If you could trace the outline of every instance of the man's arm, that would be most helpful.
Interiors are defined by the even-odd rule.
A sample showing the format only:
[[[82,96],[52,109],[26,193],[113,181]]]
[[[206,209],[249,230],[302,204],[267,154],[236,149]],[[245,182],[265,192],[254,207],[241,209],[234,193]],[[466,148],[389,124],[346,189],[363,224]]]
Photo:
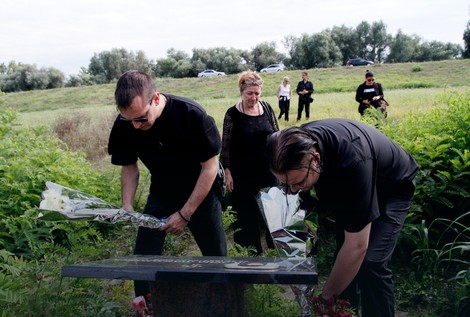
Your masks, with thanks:
[[[190,220],[191,217],[210,191],[218,171],[218,160],[217,156],[214,156],[206,161],[201,163],[201,171],[194,188],[190,196],[184,205],[179,211],[174,213],[168,218],[167,223],[159,229],[168,233],[177,234],[181,233],[187,224],[186,220]]]
[[[309,83],[308,88],[308,93],[311,94],[314,92],[314,88],[313,83],[312,81],[307,82]]]
[[[127,211],[133,211],[133,207],[135,195],[137,189],[139,178],[139,173],[138,162],[130,165],[126,165],[122,166],[121,173],[121,188],[122,194],[121,198],[122,202],[122,208]]]
[[[323,288],[322,297],[327,300],[334,296],[341,294],[352,281],[357,274],[364,259],[368,246],[371,224],[371,222],[359,232],[355,233],[345,232],[345,240],[339,251],[332,270]]]

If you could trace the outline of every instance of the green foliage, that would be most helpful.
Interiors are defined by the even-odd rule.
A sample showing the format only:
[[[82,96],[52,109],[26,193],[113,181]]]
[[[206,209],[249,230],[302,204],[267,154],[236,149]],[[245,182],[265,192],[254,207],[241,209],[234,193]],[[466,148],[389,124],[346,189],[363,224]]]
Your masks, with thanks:
[[[470,149],[470,114],[468,110],[470,106],[470,92],[460,94],[449,90],[441,99],[447,103],[447,107],[434,109],[425,115],[413,114],[407,119],[400,122],[391,122],[381,127],[384,132],[401,145],[416,159],[420,166],[420,170],[417,180],[417,189],[415,197],[415,204],[419,210],[418,216],[430,221],[438,217],[447,218],[455,218],[470,209]]]
[[[64,86],[65,77],[64,73],[57,69],[53,68],[45,68],[37,69],[36,65],[24,64],[20,63],[18,64],[11,62],[7,67],[5,66],[4,74],[0,73],[0,91],[7,92],[14,92],[34,90],[43,89],[60,88]]]
[[[246,293],[246,302],[247,316],[260,317],[278,317],[298,316],[300,308],[296,302],[282,296],[288,291],[278,285],[266,285],[262,284],[260,285],[255,285]]]
[[[420,65],[416,65],[412,67],[412,72],[419,72],[423,70],[423,67]]]
[[[454,220],[438,218],[431,222],[428,228],[423,220],[419,225],[407,224],[402,233],[415,245],[411,260],[412,270],[412,275],[400,281],[398,290],[401,306],[411,306],[417,303],[430,306],[435,304],[445,315],[460,316],[467,316],[470,311],[469,298],[470,290],[470,277],[469,273],[470,261],[470,227],[464,224],[466,219],[470,218],[470,211]],[[447,288],[443,292],[442,287]]]

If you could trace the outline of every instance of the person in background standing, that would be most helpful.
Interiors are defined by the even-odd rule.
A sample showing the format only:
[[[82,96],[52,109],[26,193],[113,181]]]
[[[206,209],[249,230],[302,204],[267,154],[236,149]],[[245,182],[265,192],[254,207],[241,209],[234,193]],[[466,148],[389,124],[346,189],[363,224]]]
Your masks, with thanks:
[[[242,100],[227,110],[224,118],[222,142],[222,149],[220,157],[225,172],[227,191],[232,193],[232,206],[237,218],[234,224],[234,241],[244,247],[255,247],[258,255],[263,252],[263,246],[261,242],[261,236],[264,232],[268,248],[275,248],[255,197],[262,188],[276,186],[277,182],[268,165],[265,147],[267,138],[272,132],[280,130],[273,110],[267,102],[260,100],[263,85],[263,81],[257,73],[252,71],[244,71],[240,76],[238,84]]]
[[[297,121],[301,120],[302,112],[305,107],[305,113],[307,121],[310,116],[310,103],[313,102],[313,98],[311,96],[314,91],[313,83],[309,79],[307,71],[302,71],[302,80],[298,83],[296,91],[299,96],[298,103],[298,108]]]
[[[218,156],[221,146],[221,138],[214,120],[198,103],[185,98],[161,93],[156,90],[154,81],[148,74],[134,70],[124,72],[116,84],[115,99],[119,113],[112,128],[109,139],[108,148],[112,164],[121,166],[122,200],[122,208],[127,211],[133,210],[135,196],[139,181],[139,159],[151,173],[151,179],[148,199],[143,212],[161,219],[166,217],[166,224],[157,230],[139,226],[135,246],[134,255],[162,255],[166,234],[179,235],[188,226],[203,256],[225,256],[227,252],[225,235],[222,218],[221,206],[214,181],[218,171]],[[135,296],[146,296],[149,292],[148,282],[135,281]]]
[[[367,70],[365,74],[365,80],[362,84],[357,87],[355,99],[359,104],[358,111],[362,117],[366,108],[372,107],[376,108],[376,109],[380,107],[379,100],[384,98],[383,90],[381,84],[375,81],[374,75],[371,71]]]
[[[283,78],[283,81],[278,87],[276,94],[279,101],[280,115],[279,113],[278,119],[281,119],[284,114],[285,116],[285,121],[289,121],[290,100],[292,96],[292,91],[288,75]]]

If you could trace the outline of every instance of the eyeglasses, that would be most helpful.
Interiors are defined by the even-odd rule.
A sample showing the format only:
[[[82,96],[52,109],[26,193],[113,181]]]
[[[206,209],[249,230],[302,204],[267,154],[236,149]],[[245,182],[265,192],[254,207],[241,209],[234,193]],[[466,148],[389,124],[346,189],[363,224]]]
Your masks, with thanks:
[[[245,80],[243,84],[246,85],[262,85],[264,81],[262,80]]]
[[[119,116],[120,120],[128,122],[134,122],[143,123],[148,121],[148,114],[154,100],[154,96],[152,96],[152,98],[149,102],[148,109],[143,116],[138,117],[133,119],[123,117],[121,113]]]
[[[311,169],[311,165],[313,158],[314,157],[312,157],[308,165],[307,171],[306,175],[303,180],[297,183],[289,185],[285,183],[281,182],[280,183],[281,186],[284,192],[288,194],[296,194],[304,188],[306,187],[308,179],[309,174]],[[291,188],[297,188],[297,190],[295,191],[291,190]]]

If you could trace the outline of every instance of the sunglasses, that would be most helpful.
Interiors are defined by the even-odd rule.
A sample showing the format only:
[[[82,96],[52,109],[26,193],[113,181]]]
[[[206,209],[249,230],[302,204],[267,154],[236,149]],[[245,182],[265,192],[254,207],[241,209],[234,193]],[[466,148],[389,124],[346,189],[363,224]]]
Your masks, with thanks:
[[[149,108],[145,113],[144,115],[136,118],[131,119],[123,117],[121,113],[119,116],[120,120],[128,122],[134,122],[143,123],[148,121],[148,114],[152,105],[154,99],[153,95],[152,98],[149,102]]]
[[[261,85],[263,84],[263,80],[245,80],[244,83],[246,85]]]
[[[370,82],[372,82],[376,80],[373,78],[368,78],[367,81]]]

